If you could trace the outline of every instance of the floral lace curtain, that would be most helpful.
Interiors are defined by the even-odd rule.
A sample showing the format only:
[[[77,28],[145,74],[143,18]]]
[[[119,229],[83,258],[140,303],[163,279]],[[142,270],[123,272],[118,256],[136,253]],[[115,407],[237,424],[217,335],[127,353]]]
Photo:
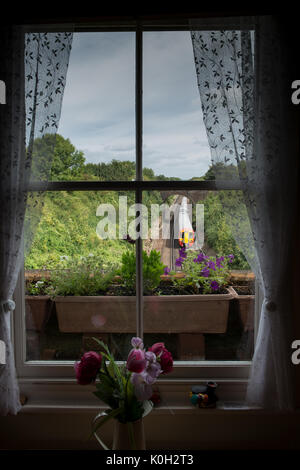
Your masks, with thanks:
[[[36,144],[48,134],[55,135],[58,125],[72,40],[72,33],[38,33],[24,34],[22,27],[1,27],[0,32],[1,45],[0,52],[1,78],[6,83],[6,104],[0,106],[0,150],[1,154],[0,165],[1,182],[0,197],[1,210],[0,215],[0,337],[6,348],[6,364],[0,364],[0,415],[15,414],[20,410],[19,393],[15,370],[13,349],[11,341],[10,318],[15,306],[12,299],[23,257],[23,240],[24,230],[31,234],[38,219],[38,206],[34,201],[38,199],[26,190],[32,172],[34,179],[47,180],[51,166],[52,153],[42,156],[35,152]],[[29,210],[25,219],[26,205]]]
[[[290,409],[294,407],[293,385],[290,355],[292,312],[291,308],[288,270],[295,212],[296,188],[295,162],[297,157],[295,145],[295,128],[292,121],[289,91],[290,84],[286,75],[287,65],[283,39],[273,18],[268,16],[255,18],[233,19],[228,19],[203,31],[197,22],[191,22],[191,33],[197,78],[203,113],[217,185],[221,188],[224,181],[240,184],[241,191],[221,191],[224,211],[235,238],[256,276],[264,297],[247,395],[248,405],[269,408]]]

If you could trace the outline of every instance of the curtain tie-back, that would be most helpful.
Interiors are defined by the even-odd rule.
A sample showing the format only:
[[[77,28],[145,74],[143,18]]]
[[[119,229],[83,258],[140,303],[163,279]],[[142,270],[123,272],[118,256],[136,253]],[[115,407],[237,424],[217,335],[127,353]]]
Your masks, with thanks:
[[[6,312],[13,311],[15,308],[15,302],[13,300],[10,299],[6,300],[0,301],[0,305],[1,305],[4,312]]]

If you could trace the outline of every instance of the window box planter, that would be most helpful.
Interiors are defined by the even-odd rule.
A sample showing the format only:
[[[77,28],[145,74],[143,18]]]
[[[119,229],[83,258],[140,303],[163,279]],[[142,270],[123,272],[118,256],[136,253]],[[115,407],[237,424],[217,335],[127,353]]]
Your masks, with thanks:
[[[179,334],[180,359],[195,358],[195,353],[197,349],[198,359],[204,358],[204,334],[211,333],[225,333],[227,329],[229,303],[235,296],[234,291],[229,287],[226,294],[182,295],[144,296],[144,333],[158,333]],[[136,298],[132,296],[69,296],[65,297],[59,296],[55,300],[59,329],[63,333],[87,333],[91,334],[100,333],[129,333],[134,334],[136,330]]]
[[[232,288],[228,288],[226,294],[184,295],[144,296],[144,333],[226,333],[229,308],[229,301],[236,296]],[[56,296],[55,301],[60,332],[76,333],[80,332],[111,333],[134,333],[136,329],[136,298],[132,296]]]
[[[38,296],[30,295],[25,295],[25,312],[26,330],[36,331],[43,332],[51,314],[53,306],[53,302],[50,298],[50,296],[44,295],[36,295]]]
[[[239,316],[243,330],[246,332],[248,331],[250,332],[254,330],[254,318],[255,300],[255,296],[252,294],[246,294],[242,293],[249,289],[245,289],[245,286],[233,286],[232,288],[233,294],[234,292],[233,306],[236,310]]]

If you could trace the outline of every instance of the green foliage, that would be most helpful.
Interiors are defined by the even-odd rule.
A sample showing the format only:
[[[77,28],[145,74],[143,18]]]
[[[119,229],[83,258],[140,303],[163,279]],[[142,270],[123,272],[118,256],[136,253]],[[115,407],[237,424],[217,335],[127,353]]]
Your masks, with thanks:
[[[55,269],[60,263],[60,256],[67,256],[79,261],[81,256],[87,257],[91,252],[97,258],[103,269],[108,269],[113,264],[121,264],[121,256],[128,248],[128,243],[115,239],[100,240],[96,233],[96,228],[100,218],[96,216],[96,210],[99,204],[108,203],[118,208],[118,201],[119,193],[115,192],[49,192],[45,194],[40,223],[36,231],[30,251],[25,260],[25,269]],[[129,193],[128,203],[134,202],[133,194]]]
[[[28,295],[36,296],[41,295],[45,295],[48,293],[49,285],[49,281],[44,278],[39,279],[41,280],[35,281],[26,281],[25,290],[25,294]]]
[[[146,251],[143,251],[143,284],[144,294],[148,294],[152,292],[159,285],[161,280],[161,276],[164,270],[164,266],[160,259],[160,253],[155,250],[151,250],[149,256]],[[129,290],[135,292],[136,276],[136,257],[135,252],[129,252],[124,253],[122,257],[122,264],[121,268],[120,273],[122,280],[123,285]]]
[[[93,393],[111,408],[107,412],[109,418],[115,418],[124,423],[133,422],[141,418],[144,412],[144,403],[137,400],[134,391],[134,387],[130,380],[131,372],[128,371],[125,365],[118,365],[115,361],[106,344],[101,341],[97,338],[93,338],[105,351],[101,353],[104,359],[101,364],[101,368],[98,374],[99,381],[96,385],[96,392]],[[98,429],[97,424],[93,431]],[[110,362],[106,366],[106,360]]]
[[[53,181],[63,180],[78,179],[83,171],[85,160],[83,152],[79,151],[71,144],[70,140],[65,138],[58,134],[46,134],[41,138],[36,138],[33,145],[32,160],[32,179],[45,180],[49,179]]]
[[[62,191],[58,192],[47,192],[41,197],[36,193],[29,193],[28,204],[31,208],[31,217],[37,221],[38,225],[30,251],[25,260],[25,269],[55,269],[59,265],[61,256],[68,256],[78,263],[81,256],[87,257],[92,252],[104,270],[110,269],[111,264],[121,265],[122,256],[128,249],[128,243],[118,239],[100,240],[95,232],[99,219],[96,215],[96,209],[99,204],[112,204],[116,210],[118,222],[118,199],[120,195],[127,195],[129,205],[134,203],[134,193],[105,191],[71,192]],[[35,139],[33,148],[32,179],[67,180],[135,180],[135,162],[113,160],[109,163],[86,163],[83,153],[75,148],[69,140],[59,135],[46,134],[41,138]],[[217,253],[233,253],[235,257],[231,268],[238,269],[250,269],[248,264],[232,235],[232,226],[240,228],[239,238],[243,240],[243,234],[248,233],[247,218],[243,201],[238,191],[222,191],[217,193],[210,193],[205,200],[205,242]],[[211,166],[204,176],[191,178],[195,180],[211,180],[215,178],[215,174],[236,177],[237,169],[234,165],[225,165],[218,163]],[[143,202],[148,209],[148,223],[150,223],[150,204],[162,204],[160,191],[143,191]],[[143,168],[143,176],[145,180],[177,180],[180,178],[170,178],[163,175],[156,175],[151,168]],[[239,220],[230,215],[238,214]],[[243,250],[247,245],[247,239],[243,244]],[[117,236],[119,226],[117,222]]]
[[[113,267],[106,273],[103,273],[101,264],[98,259],[90,255],[86,258],[82,258],[79,263],[66,257],[62,259],[59,268],[52,271],[51,276],[51,285],[47,292],[53,296],[69,296],[82,296],[87,295],[91,296],[100,295],[104,295],[112,281],[115,274]]]
[[[129,181],[135,179],[135,162],[129,161],[119,161],[114,159],[109,163],[104,163],[104,162],[96,164],[94,163],[87,163],[85,166],[85,173],[94,175],[99,179],[103,181]]]
[[[242,270],[246,269],[250,269],[245,257],[237,245],[233,237],[231,228],[228,224],[228,218],[224,210],[224,206],[221,201],[222,197],[229,198],[230,196],[229,191],[223,191],[221,192],[209,194],[205,200],[204,209],[205,237],[207,245],[213,249],[217,254],[230,253],[234,254],[234,260],[231,267],[233,269],[238,269]],[[241,232],[243,230],[242,223],[243,218],[239,223]],[[232,190],[233,195],[230,197],[238,197]]]

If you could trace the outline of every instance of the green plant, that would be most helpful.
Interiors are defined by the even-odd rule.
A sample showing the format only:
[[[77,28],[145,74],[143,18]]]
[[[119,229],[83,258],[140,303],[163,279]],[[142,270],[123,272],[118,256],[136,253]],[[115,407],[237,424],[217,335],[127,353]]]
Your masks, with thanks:
[[[174,276],[175,272],[169,272],[171,276],[173,284],[182,287],[191,289],[196,294],[219,293],[227,286],[230,275],[229,266],[233,261],[234,257],[232,254],[225,256],[206,256],[201,250],[196,257],[194,251],[186,251],[184,247],[179,252],[180,256],[177,258],[175,263],[177,267],[181,267],[184,274],[183,278],[177,278]],[[165,273],[168,273],[168,269],[165,267]]]
[[[146,251],[143,251],[143,286],[144,294],[148,295],[153,292],[154,289],[157,288],[160,283],[162,274],[164,270],[164,266],[160,258],[160,253],[155,250],[151,250],[149,256]],[[136,275],[136,256],[135,252],[128,251],[122,255],[122,265],[120,270],[120,274],[122,281],[122,283],[128,290],[135,291]]]
[[[98,259],[91,254],[86,257],[82,257],[78,260],[66,257],[62,257],[61,262],[59,267],[51,272],[51,286],[48,292],[54,296],[58,295],[65,296],[85,296],[83,295],[91,296],[102,295],[106,292],[116,273],[114,266],[111,266],[108,272],[104,273]]]
[[[25,286],[25,294],[27,295],[36,296],[41,295],[45,295],[48,293],[49,285],[49,281],[45,279],[41,279],[37,281],[29,280],[27,280]]]

